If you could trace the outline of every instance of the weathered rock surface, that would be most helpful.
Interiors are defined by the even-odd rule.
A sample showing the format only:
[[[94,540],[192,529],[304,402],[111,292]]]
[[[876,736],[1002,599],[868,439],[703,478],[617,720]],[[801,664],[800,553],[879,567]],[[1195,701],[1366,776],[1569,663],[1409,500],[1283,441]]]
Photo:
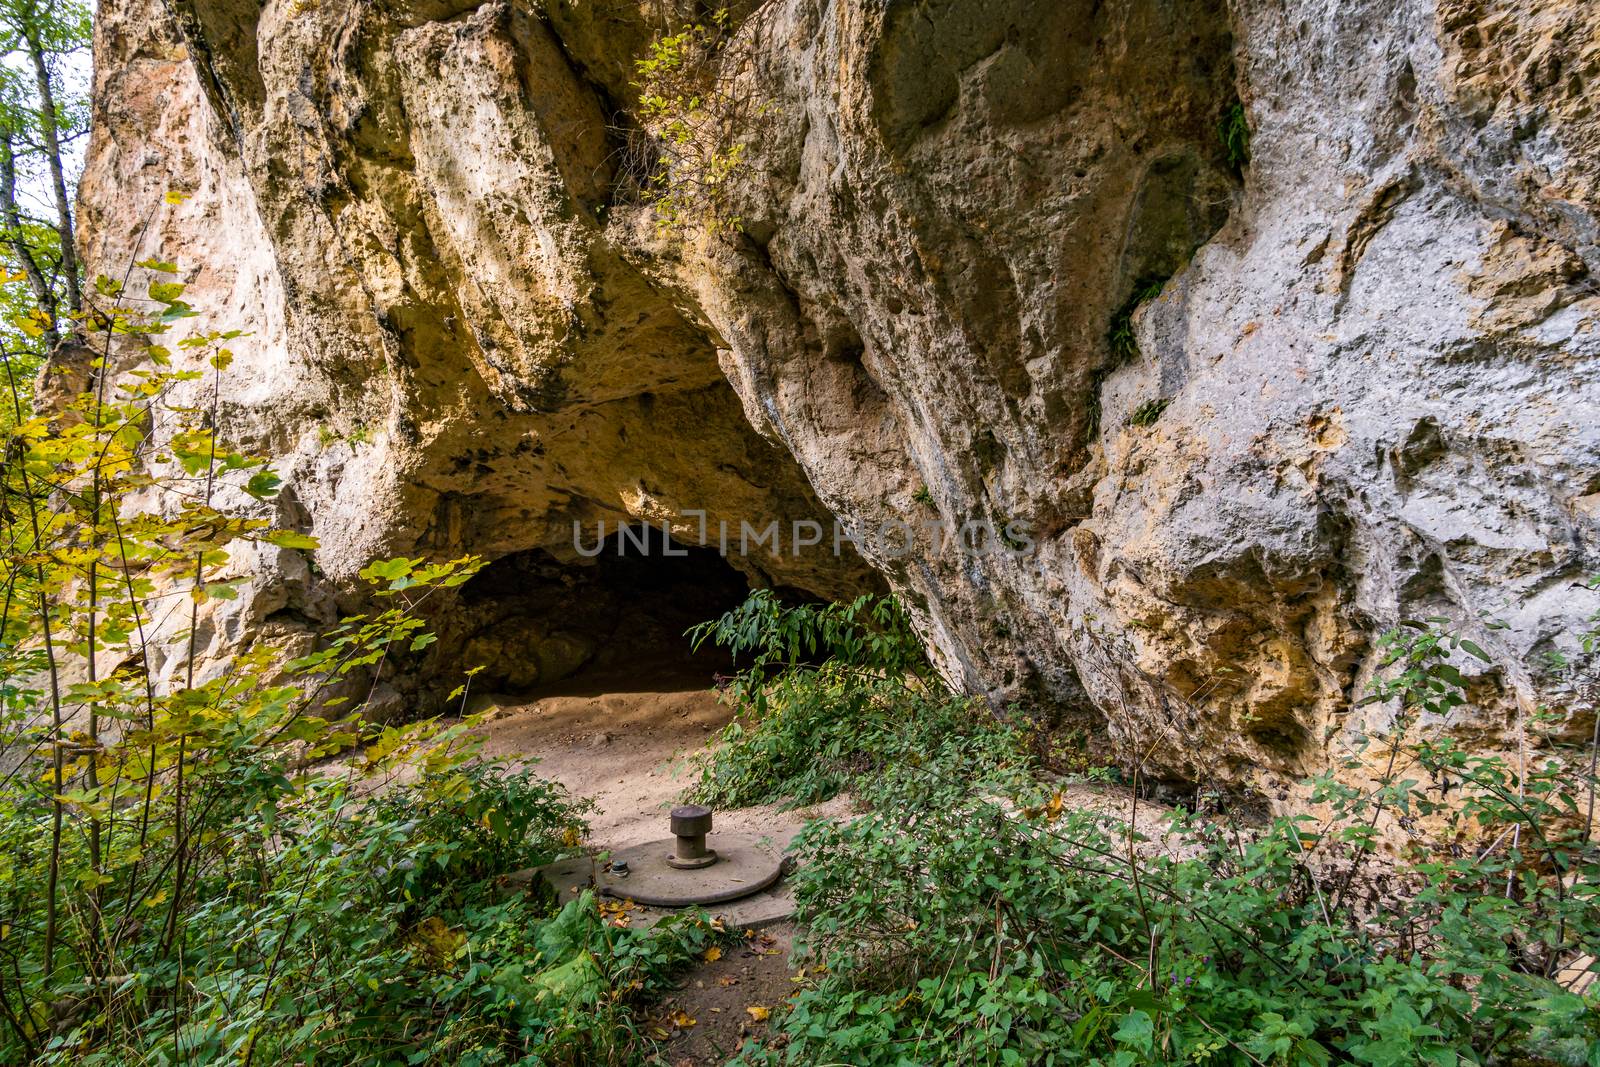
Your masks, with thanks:
[[[951,680],[996,700],[1100,709],[1120,736],[1174,776],[1276,787],[1336,760],[1384,708],[1351,712],[1375,665],[1374,633],[1408,614],[1455,618],[1503,665],[1476,678],[1479,710],[1451,727],[1487,747],[1516,744],[1536,693],[1584,731],[1595,708],[1542,665],[1600,604],[1581,584],[1600,558],[1600,8],[1580,0],[1359,0],[1338,5],[1209,0],[781,0],[741,5],[720,86],[757,101],[729,193],[743,233],[659,232],[640,198],[634,60],[691,12],[636,2],[482,3],[186,0],[173,20],[149,0],[104,0],[98,33],[100,119],[82,189],[83,229],[94,268],[114,273],[136,247],[195,265],[194,302],[254,331],[231,415],[285,472],[327,582],[293,570],[229,634],[285,616],[315,620],[368,557],[405,551],[511,553],[570,545],[572,521],[629,515],[669,521],[680,540],[700,542],[693,516],[787,522],[832,512],[858,533],[913,528],[914,553],[866,537],[865,555],[906,596]],[[756,577],[835,595],[867,581],[852,561],[815,554],[743,562]],[[1023,534],[985,554],[961,549],[926,525],[1013,524]],[[1248,165],[1227,158],[1217,126],[1238,99],[1253,131]],[[1137,354],[1112,352],[1112,323],[1150,279],[1167,281],[1131,318]],[[145,228],[144,209],[174,185],[193,195]]]
[[[96,130],[81,187],[81,229],[92,269],[120,278],[132,261],[157,253],[186,267],[187,300],[206,313],[205,327],[244,329],[221,420],[236,441],[273,459],[286,484],[279,519],[317,535],[316,581],[299,553],[239,564],[264,571],[252,591],[208,624],[211,662],[262,631],[303,632],[330,621],[360,588],[355,573],[371,559],[402,554],[499,556],[545,549],[577,564],[575,523],[590,544],[599,523],[648,520],[692,544],[722,523],[827,519],[792,457],[753,431],[722,374],[709,328],[606,242],[600,220],[615,175],[607,116],[541,21],[504,5],[375,8],[328,4],[198,4],[171,18],[159,3],[106,3],[97,26]],[[730,559],[752,578],[837,596],[873,584],[860,558],[758,554]],[[188,194],[181,206],[162,204],[170,190]],[[487,635],[468,651],[482,651],[504,635]],[[507,668],[524,682],[534,667]]]

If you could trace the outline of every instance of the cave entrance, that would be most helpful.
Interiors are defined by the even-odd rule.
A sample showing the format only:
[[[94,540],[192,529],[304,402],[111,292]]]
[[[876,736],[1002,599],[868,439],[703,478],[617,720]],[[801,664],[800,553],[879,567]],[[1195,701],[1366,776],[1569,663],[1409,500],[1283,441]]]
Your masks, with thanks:
[[[684,632],[737,606],[749,592],[749,582],[714,549],[685,546],[670,539],[660,528],[636,523],[611,533],[592,557],[559,557],[544,548],[517,552],[493,561],[463,586],[451,629],[460,635],[462,668],[484,667],[472,684],[475,691],[517,694],[588,689],[597,693],[647,682],[711,686],[717,674],[732,668],[728,655],[710,647],[694,653]]]

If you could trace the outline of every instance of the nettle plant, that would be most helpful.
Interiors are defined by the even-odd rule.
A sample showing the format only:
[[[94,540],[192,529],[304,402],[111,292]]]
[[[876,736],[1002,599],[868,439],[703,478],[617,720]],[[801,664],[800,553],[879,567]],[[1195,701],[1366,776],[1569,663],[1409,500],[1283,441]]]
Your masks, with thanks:
[[[689,631],[696,648],[707,641],[728,649],[744,668],[728,680],[722,697],[737,709],[735,719],[723,731],[716,746],[695,758],[696,784],[688,791],[691,799],[720,808],[772,802],[805,804],[823,801],[910,760],[923,765],[982,766],[987,773],[1021,775],[1027,765],[1027,729],[1001,723],[975,700],[952,694],[934,674],[903,606],[892,595],[864,595],[845,603],[784,605],[770,590],[755,590],[740,607]]]
[[[145,260],[120,282],[102,278],[76,332],[97,351],[87,391],[60,412],[33,414],[13,387],[13,425],[0,440],[0,1063],[122,1066],[134,1064],[630,1064],[655,1046],[635,1010],[725,931],[697,914],[636,931],[587,896],[561,904],[535,892],[512,892],[499,876],[578,851],[586,805],[531,772],[477,759],[470,718],[381,725],[362,713],[380,671],[433,643],[418,612],[478,571],[480,560],[381,559],[362,570],[373,608],[318,634],[314,650],[291,660],[268,646],[244,647],[222,663],[200,664],[197,637],[207,611],[238,595],[246,545],[258,551],[310,551],[316,540],[261,518],[280,483],[264,461],[231,447],[220,432],[222,380],[238,333],[197,330],[173,264]]]

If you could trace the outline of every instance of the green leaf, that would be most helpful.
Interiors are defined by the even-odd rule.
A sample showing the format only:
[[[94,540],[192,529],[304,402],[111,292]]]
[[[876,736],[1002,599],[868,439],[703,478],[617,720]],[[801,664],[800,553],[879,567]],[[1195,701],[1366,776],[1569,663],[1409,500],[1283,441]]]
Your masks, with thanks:
[[[148,288],[148,294],[150,298],[158,302],[169,305],[177,304],[186,287],[183,283],[174,282],[150,281]]]
[[[423,561],[411,560],[404,557],[396,557],[392,559],[375,561],[359,572],[361,578],[375,582],[391,582],[410,574],[415,567]]]
[[[1135,1009],[1124,1016],[1114,1035],[1114,1039],[1119,1043],[1132,1046],[1146,1052],[1150,1052],[1153,1046],[1154,1024],[1151,1016],[1141,1009]]]
[[[311,535],[295,531],[285,530],[275,530],[267,534],[263,539],[277,547],[300,550],[316,550],[320,545],[319,541]]]
[[[271,470],[262,470],[253,475],[244,486],[244,491],[256,499],[265,499],[275,495],[282,483],[282,479]]]

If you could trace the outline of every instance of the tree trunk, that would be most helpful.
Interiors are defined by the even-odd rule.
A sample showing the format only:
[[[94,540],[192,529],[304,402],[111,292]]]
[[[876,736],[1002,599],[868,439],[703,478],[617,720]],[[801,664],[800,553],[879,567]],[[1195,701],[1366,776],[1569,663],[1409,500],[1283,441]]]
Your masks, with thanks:
[[[54,94],[46,54],[37,27],[29,24],[25,32],[26,44],[34,69],[40,106],[40,125],[57,213],[56,228],[59,234],[62,273],[68,313],[76,313],[82,310],[82,303],[70,200],[67,191],[62,160]]]

